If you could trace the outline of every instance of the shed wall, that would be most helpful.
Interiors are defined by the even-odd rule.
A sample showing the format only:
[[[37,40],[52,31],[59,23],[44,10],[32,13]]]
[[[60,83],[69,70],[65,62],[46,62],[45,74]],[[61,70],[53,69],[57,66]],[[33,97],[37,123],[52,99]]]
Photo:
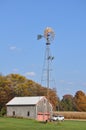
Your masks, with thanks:
[[[31,118],[35,119],[36,117],[36,106],[7,106],[7,116],[13,116],[20,117]]]
[[[48,99],[47,101],[44,97],[42,100],[38,102],[37,107],[37,120],[41,121],[45,121],[49,119],[52,115],[52,106],[48,101]]]
[[[39,102],[37,105],[37,112],[41,112],[44,113],[42,112],[47,113],[52,113],[52,106],[45,98],[40,101]]]

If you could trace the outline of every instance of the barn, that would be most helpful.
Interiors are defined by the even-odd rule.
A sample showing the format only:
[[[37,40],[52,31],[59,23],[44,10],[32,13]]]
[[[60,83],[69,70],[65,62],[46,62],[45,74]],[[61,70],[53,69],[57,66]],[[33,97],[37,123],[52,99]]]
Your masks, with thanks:
[[[28,97],[15,97],[10,101],[6,104],[7,108],[7,116],[17,117],[21,117],[35,119],[39,121],[43,121],[47,120],[51,117],[52,113],[52,106],[45,96],[35,96],[31,97],[32,96]]]

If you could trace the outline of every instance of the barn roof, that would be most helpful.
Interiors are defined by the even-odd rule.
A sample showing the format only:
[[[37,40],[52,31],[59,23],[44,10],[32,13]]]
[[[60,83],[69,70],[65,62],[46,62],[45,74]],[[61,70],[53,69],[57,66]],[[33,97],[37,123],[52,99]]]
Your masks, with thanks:
[[[44,99],[44,96],[34,96],[32,97],[15,97],[10,101],[6,104],[7,106],[14,105],[34,105],[38,103],[43,97]]]

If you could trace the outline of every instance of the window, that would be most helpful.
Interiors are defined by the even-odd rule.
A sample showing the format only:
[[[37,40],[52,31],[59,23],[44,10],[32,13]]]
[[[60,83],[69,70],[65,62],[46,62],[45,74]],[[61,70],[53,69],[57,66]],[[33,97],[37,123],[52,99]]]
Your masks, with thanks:
[[[46,104],[46,100],[44,98],[44,106]]]
[[[15,116],[15,111],[13,111],[13,116]]]
[[[30,112],[28,110],[27,115],[28,116],[30,116]]]

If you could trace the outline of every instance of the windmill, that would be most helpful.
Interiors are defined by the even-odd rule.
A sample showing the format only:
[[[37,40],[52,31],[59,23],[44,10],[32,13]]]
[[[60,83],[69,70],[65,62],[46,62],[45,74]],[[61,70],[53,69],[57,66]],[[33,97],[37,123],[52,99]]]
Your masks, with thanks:
[[[52,81],[51,74],[52,69],[51,66],[53,59],[54,61],[54,56],[51,55],[50,49],[51,41],[54,40],[55,34],[52,28],[51,27],[47,27],[46,29],[45,27],[44,34],[44,35],[39,34],[37,37],[38,40],[42,38],[45,38],[46,42],[46,46],[44,60],[43,69],[41,81],[41,84],[49,89],[50,85],[50,81]],[[48,95],[47,96],[48,98]]]
[[[45,87],[47,87],[47,89],[46,96],[48,100],[47,101],[47,110],[46,108],[47,114],[47,120],[52,116],[52,112],[49,112],[52,110],[49,109],[49,105],[50,105],[48,101],[49,101],[49,94],[50,82],[55,81],[50,77],[52,77],[51,72],[52,70],[51,65],[54,58],[51,54],[50,49],[51,42],[55,39],[54,38],[55,34],[52,28],[51,27],[47,27],[46,29],[45,27],[44,34],[43,35],[39,34],[37,37],[38,40],[42,39],[40,38],[45,38],[46,42],[46,46],[44,60],[43,68],[42,72],[41,85]],[[44,109],[43,116],[43,120],[45,120],[45,114],[46,116],[45,111],[45,107],[42,109]]]

